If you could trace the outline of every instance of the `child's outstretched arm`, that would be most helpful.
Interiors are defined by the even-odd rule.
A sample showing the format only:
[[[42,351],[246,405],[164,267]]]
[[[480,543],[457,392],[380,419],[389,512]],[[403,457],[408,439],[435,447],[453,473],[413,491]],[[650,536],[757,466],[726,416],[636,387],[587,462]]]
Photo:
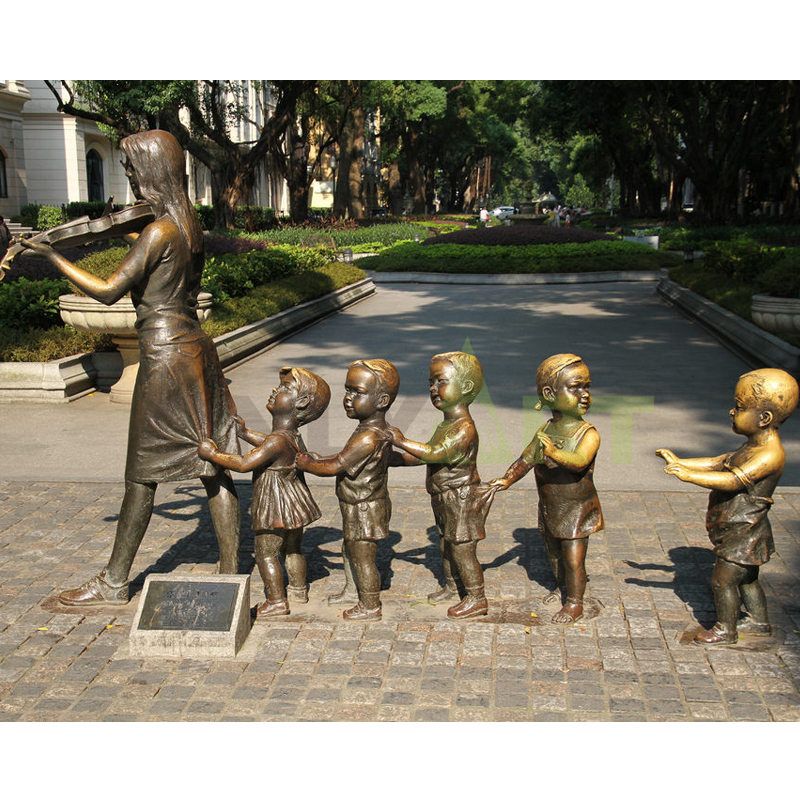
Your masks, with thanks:
[[[752,457],[740,465],[721,470],[712,470],[700,468],[694,468],[683,463],[668,464],[664,470],[666,474],[675,476],[681,480],[709,489],[733,492],[749,487],[771,474],[783,469],[785,458],[782,448],[778,443],[777,447],[760,447],[753,453]]]
[[[678,457],[675,453],[670,450],[665,448],[656,450],[656,455],[664,459],[669,464],[677,463],[693,469],[704,470],[717,470],[721,469],[726,459],[731,453],[725,453],[718,456],[683,459]]]
[[[394,450],[391,452],[389,466],[392,467],[417,466],[421,465],[425,462],[410,453]]]
[[[441,441],[432,440],[427,443],[418,442],[407,439],[401,431],[394,427],[389,427],[388,431],[394,445],[415,457],[422,463],[451,463],[457,460],[471,445],[474,438],[474,427],[462,426]]]
[[[558,449],[548,435],[542,432],[537,433],[537,437],[541,444],[543,454],[559,465],[571,471],[579,472],[589,466],[596,455],[600,445],[600,436],[596,429],[592,427],[583,436],[575,450],[571,452]]]
[[[203,439],[198,448],[198,453],[201,457],[226,469],[230,469],[236,472],[250,472],[257,468],[271,463],[282,454],[285,444],[281,437],[266,436],[259,446],[254,448],[244,455],[232,454],[220,451],[211,439]]]
[[[352,435],[342,450],[337,454],[326,457],[315,457],[308,453],[301,453],[297,455],[295,463],[298,469],[318,476],[331,477],[350,472],[368,458],[374,452],[376,447],[381,441],[368,431],[360,431]]]

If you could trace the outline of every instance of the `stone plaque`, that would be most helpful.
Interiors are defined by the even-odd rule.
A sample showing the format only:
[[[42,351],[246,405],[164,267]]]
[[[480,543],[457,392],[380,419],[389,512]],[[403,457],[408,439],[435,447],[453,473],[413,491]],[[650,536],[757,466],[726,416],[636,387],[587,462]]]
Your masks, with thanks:
[[[167,580],[153,580],[150,585],[138,625],[138,630],[175,630],[224,631],[230,628],[233,617],[237,595],[237,586],[229,583],[171,581]]]
[[[182,658],[233,658],[248,635],[251,624],[249,602],[249,575],[151,575],[146,578],[138,609],[132,625],[129,644],[131,656],[156,656]]]

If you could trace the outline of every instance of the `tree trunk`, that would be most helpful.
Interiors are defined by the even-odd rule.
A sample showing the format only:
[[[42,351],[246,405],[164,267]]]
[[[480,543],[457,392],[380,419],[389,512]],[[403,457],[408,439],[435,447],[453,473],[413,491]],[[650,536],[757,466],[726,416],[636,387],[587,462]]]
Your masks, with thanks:
[[[299,223],[305,221],[308,217],[308,201],[309,187],[308,170],[309,140],[306,131],[307,126],[303,120],[301,124],[302,132],[298,132],[295,124],[290,125],[287,138],[289,143],[289,160],[286,179],[289,191],[290,218],[293,223]]]
[[[355,105],[348,114],[343,130],[340,142],[339,174],[334,201],[334,212],[336,216],[364,219],[362,160],[364,155],[365,135],[365,114],[362,107]]]
[[[394,161],[388,166],[388,189],[390,209],[393,216],[401,216],[403,209],[403,191],[401,175],[398,162]]]
[[[404,146],[408,171],[409,189],[412,196],[412,213],[417,214],[425,214],[425,187],[423,170],[418,155],[418,134],[413,128],[409,127],[403,137]]]

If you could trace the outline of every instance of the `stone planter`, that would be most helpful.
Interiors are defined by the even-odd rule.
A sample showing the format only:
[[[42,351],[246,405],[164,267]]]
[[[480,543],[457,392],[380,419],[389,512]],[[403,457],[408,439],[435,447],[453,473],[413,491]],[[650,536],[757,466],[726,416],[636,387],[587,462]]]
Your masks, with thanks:
[[[137,334],[135,327],[136,313],[130,297],[125,297],[110,306],[105,305],[91,298],[82,295],[68,294],[59,297],[59,307],[62,320],[67,324],[80,329],[110,334],[122,357],[123,367],[121,378],[110,388],[110,402],[130,404],[138,371],[139,353]],[[199,321],[204,321],[210,315],[213,298],[209,292],[199,292],[197,314]]]
[[[753,322],[763,329],[776,334],[800,334],[800,298],[783,298],[757,294],[752,296],[752,305],[751,314]]]

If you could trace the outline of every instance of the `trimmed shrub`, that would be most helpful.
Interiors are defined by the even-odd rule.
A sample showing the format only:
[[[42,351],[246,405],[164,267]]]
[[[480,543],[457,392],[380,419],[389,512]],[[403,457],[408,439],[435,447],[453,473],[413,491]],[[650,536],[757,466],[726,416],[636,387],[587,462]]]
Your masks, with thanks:
[[[706,269],[716,273],[722,277],[738,282],[752,283],[761,275],[778,262],[785,251],[781,248],[772,247],[745,240],[724,242],[717,242],[706,248],[704,261]]]
[[[767,294],[775,297],[794,298],[800,297],[800,248],[786,251],[776,263],[757,278],[754,287],[757,293]]]
[[[378,271],[418,271],[456,273],[535,273],[657,269],[674,265],[676,256],[656,251],[643,245],[620,241],[605,240],[578,244],[552,244],[509,246],[455,245],[440,245],[424,247],[416,243],[399,243],[369,260],[369,268]]]
[[[284,244],[307,245],[311,242],[318,242],[321,236],[325,237],[337,248],[351,248],[356,245],[375,242],[387,245],[403,240],[413,240],[415,235],[426,238],[428,229],[423,225],[408,223],[393,223],[361,225],[355,225],[351,222],[347,227],[297,226],[279,228],[256,234],[242,234],[241,237],[256,241]]]
[[[69,291],[69,285],[66,280],[60,279],[29,280],[23,277],[11,282],[0,282],[0,327],[10,329],[19,329],[33,327],[47,328],[59,322],[58,296]]]
[[[269,207],[243,205],[236,208],[234,215],[234,226],[238,229],[250,232],[255,232],[267,230],[277,224],[274,210]],[[198,204],[194,206],[204,230],[212,230],[215,226],[215,214],[213,206]]]
[[[66,221],[63,208],[56,206],[43,205],[39,207],[35,227],[42,231],[47,230],[61,224]]]

